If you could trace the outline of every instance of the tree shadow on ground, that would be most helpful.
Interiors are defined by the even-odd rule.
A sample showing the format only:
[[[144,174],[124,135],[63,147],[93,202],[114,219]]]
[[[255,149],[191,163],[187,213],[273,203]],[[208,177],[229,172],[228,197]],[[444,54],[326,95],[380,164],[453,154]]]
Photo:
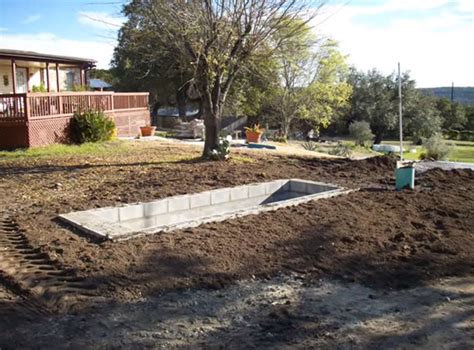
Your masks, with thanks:
[[[145,162],[135,162],[92,164],[62,165],[45,165],[23,166],[14,166],[0,167],[0,176],[31,174],[48,174],[58,172],[72,172],[92,169],[103,168],[126,167],[130,167],[153,166],[171,164],[192,164],[213,163],[213,161],[207,160],[200,157],[194,157],[196,158],[165,161]]]

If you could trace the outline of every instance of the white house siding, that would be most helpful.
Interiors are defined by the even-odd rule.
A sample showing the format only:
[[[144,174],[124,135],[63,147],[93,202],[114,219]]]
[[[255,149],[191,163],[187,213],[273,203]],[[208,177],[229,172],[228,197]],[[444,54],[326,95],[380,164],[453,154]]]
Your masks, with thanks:
[[[0,60],[0,94],[4,94],[13,93],[13,85],[11,64],[9,60]],[[71,72],[74,73],[74,81],[73,85],[81,85],[81,73],[79,68],[59,67],[59,75],[60,91],[68,91],[73,89],[68,86],[67,73]],[[41,84],[41,68],[44,72],[43,77],[44,84],[46,88],[46,69],[22,64],[17,66],[20,68],[24,68],[28,67],[29,75],[28,87],[30,92],[33,90],[33,86],[39,87]],[[57,91],[56,70],[54,63],[50,67],[50,87],[51,91]],[[8,81],[8,85],[4,85],[4,76],[6,76]]]
[[[12,83],[11,65],[5,65],[1,60],[0,63],[0,94],[4,94],[11,93],[12,91]],[[4,77],[6,76],[8,81],[8,85],[5,85]]]
[[[29,91],[32,91],[33,87],[35,86],[39,87],[41,84],[41,79],[40,68],[32,67],[30,68],[29,69],[29,84],[28,82]]]

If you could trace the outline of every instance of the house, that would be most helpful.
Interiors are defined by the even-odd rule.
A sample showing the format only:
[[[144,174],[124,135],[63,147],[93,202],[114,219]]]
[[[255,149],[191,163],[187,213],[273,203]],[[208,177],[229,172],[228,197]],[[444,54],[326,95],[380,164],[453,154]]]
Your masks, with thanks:
[[[135,136],[139,134],[139,127],[150,124],[150,114],[148,102],[149,94],[145,92],[130,92],[124,93],[109,91],[74,91],[85,90],[88,83],[88,71],[95,66],[95,61],[91,59],[37,53],[26,51],[0,49],[0,149],[41,146],[56,143],[71,143],[71,122],[76,111],[91,109],[101,110],[115,121],[119,136]]]
[[[87,86],[87,73],[91,68],[95,67],[96,61],[91,59],[45,54],[27,51],[0,49],[0,94],[14,93],[43,92],[73,91],[77,86]]]

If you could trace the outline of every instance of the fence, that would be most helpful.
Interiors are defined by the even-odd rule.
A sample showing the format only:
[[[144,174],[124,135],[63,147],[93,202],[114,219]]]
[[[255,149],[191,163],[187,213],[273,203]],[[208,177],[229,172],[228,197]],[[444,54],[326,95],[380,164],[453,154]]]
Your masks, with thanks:
[[[77,110],[98,109],[102,110],[114,119],[120,136],[135,136],[138,132],[139,126],[150,123],[150,117],[148,105],[148,93],[83,92],[7,94],[0,96],[0,148],[28,147],[37,146],[60,142],[70,142],[70,123],[73,115]]]

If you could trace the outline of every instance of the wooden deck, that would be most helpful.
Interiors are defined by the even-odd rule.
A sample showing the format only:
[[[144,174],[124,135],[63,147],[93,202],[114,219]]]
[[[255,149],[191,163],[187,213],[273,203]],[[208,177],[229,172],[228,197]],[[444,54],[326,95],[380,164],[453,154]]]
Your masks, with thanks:
[[[70,123],[73,116],[76,111],[89,109],[102,110],[115,120],[118,130],[119,136],[137,136],[140,127],[150,122],[150,116],[148,104],[148,93],[81,92],[64,92],[56,93],[38,93],[8,94],[0,95],[0,148],[32,147],[45,145],[53,143],[70,143]]]

